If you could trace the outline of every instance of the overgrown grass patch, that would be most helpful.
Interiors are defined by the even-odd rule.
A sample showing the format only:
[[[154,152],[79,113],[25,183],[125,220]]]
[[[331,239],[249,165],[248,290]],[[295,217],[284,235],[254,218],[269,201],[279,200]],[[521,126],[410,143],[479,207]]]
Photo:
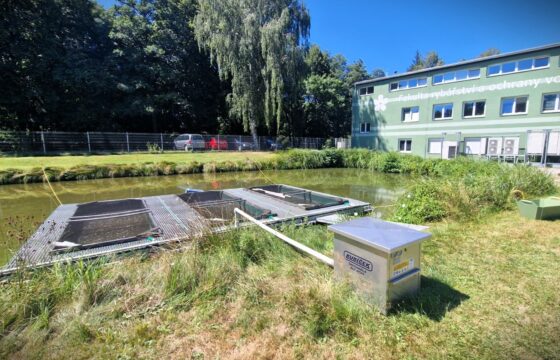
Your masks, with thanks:
[[[400,302],[388,316],[383,316],[346,284],[334,281],[331,268],[301,254],[261,230],[253,228],[210,237],[183,251],[154,253],[148,257],[137,255],[106,264],[80,263],[20,274],[20,278],[3,285],[0,295],[2,330],[0,349],[2,358],[39,356],[43,358],[69,358],[79,354],[83,358],[179,356],[264,358],[268,357],[429,358],[509,358],[513,357],[554,358],[560,349],[557,338],[560,328],[560,278],[552,264],[560,262],[560,222],[529,221],[507,211],[472,221],[434,223],[431,230],[435,236],[423,244],[422,289],[419,296]],[[328,255],[332,255],[332,237],[323,226],[296,227],[287,225],[282,231]]]

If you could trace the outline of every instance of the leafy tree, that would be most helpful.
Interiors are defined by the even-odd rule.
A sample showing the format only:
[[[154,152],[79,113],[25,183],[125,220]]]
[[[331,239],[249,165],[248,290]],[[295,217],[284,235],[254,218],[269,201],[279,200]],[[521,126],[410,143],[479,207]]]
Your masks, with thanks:
[[[106,35],[108,30],[107,21],[101,8],[93,2],[73,0],[31,0],[25,1],[5,0],[0,13],[0,94],[0,128],[7,128],[15,130],[30,130],[63,128],[76,122],[78,114],[81,122],[86,123],[106,118],[107,108],[103,100],[108,79],[104,59],[109,47]]]
[[[122,128],[144,131],[150,130],[155,131],[183,129],[216,131],[223,96],[217,72],[210,64],[206,55],[200,53],[191,28],[188,22],[193,19],[196,11],[196,4],[194,0],[125,0],[109,11],[113,20],[110,36],[114,44],[112,60],[114,67],[113,72],[117,80],[115,99],[113,110]]]
[[[257,127],[263,118],[268,128],[275,121],[278,128],[282,122],[282,114],[285,84],[293,74],[292,70],[297,64],[297,59],[301,54],[301,47],[308,37],[310,20],[307,10],[298,0],[199,0],[199,10],[194,23],[196,37],[200,45],[209,51],[212,61],[218,65],[222,79],[231,79],[231,92],[227,98],[231,114],[242,119],[246,129],[249,128],[257,144]]]
[[[411,65],[407,69],[407,71],[414,71],[433,67],[440,66],[444,64],[444,62],[435,51],[429,51],[424,58],[417,49]]]
[[[379,78],[387,76],[386,75],[383,69],[378,68],[373,70],[370,76],[372,79]]]
[[[495,48],[490,48],[482,52],[479,56],[479,58],[487,57],[497,55],[501,53],[501,52],[499,49]]]
[[[407,68],[407,71],[412,71],[419,70],[425,68],[424,60],[423,59],[418,49],[416,52],[411,65]]]
[[[305,62],[309,70],[310,74],[321,75],[332,75],[332,63],[329,54],[326,52],[321,50],[319,46],[313,44],[309,49],[307,53],[305,58]]]
[[[435,51],[431,51],[429,52],[428,52],[424,60],[424,68],[430,68],[438,66],[444,65],[444,62]]]
[[[344,81],[333,76],[312,74],[305,81],[305,98],[304,107],[306,136],[329,137],[337,137],[345,135],[349,132],[351,119],[348,101],[348,89]]]
[[[365,65],[361,59],[348,66],[347,74],[345,78],[346,86],[350,89],[352,88],[354,83],[359,81],[366,80],[370,78],[367,71]]]

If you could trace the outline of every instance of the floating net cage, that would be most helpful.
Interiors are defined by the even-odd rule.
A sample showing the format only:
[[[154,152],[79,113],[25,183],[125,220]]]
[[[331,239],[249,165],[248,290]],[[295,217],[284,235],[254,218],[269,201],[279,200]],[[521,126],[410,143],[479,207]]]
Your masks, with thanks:
[[[320,194],[307,190],[292,187],[284,185],[264,185],[266,186],[251,187],[250,190],[269,196],[273,198],[294,204],[306,210],[311,210],[334,206],[348,204],[347,200],[341,198]]]
[[[73,249],[84,249],[115,244],[161,236],[161,230],[157,225],[151,213],[142,200],[138,199],[120,200],[87,203],[78,205],[77,209],[58,241],[60,243],[68,242],[74,244]]]
[[[245,200],[237,197],[231,196],[221,191],[205,191],[201,192],[195,192],[182,194],[178,197],[186,202],[202,216],[212,222],[221,223],[232,221],[234,218],[234,209],[239,208],[253,217],[257,219],[265,219],[270,218],[276,215],[269,210],[261,208],[249,203]]]

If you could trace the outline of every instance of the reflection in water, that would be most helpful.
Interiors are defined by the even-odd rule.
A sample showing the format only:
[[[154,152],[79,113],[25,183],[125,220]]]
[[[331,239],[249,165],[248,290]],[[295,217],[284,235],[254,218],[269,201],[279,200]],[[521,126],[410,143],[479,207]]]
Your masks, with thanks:
[[[390,175],[355,169],[315,169],[313,170],[298,170],[204,174],[135,178],[106,179],[52,183],[54,189],[63,203],[76,203],[123,198],[182,193],[185,188],[210,189],[221,189],[254,186],[273,183],[282,183],[306,188],[335,195],[357,199],[379,206],[393,203],[408,181],[406,177],[399,175]],[[10,185],[0,186],[0,265],[5,263],[11,255],[33,232],[58,205],[46,184],[29,184],[27,185]]]

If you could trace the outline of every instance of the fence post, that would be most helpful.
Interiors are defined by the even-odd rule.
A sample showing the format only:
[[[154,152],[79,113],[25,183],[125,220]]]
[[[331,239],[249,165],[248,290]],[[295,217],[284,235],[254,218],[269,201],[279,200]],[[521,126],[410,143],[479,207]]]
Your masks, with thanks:
[[[217,150],[220,151],[221,149],[220,136],[218,133],[217,138]]]
[[[129,135],[127,131],[126,133],[126,140],[127,148],[127,152],[130,152],[129,141]]]
[[[239,140],[238,151],[241,151],[242,149],[242,144],[241,135],[239,135]]]
[[[161,152],[163,152],[164,148],[163,139],[163,135],[164,134],[160,133],[160,138],[161,148]]]
[[[304,148],[307,149],[307,139],[308,138],[304,137]]]
[[[45,142],[44,133],[41,129],[41,138],[43,150],[43,153],[46,154],[46,146]]]
[[[91,151],[90,136],[89,131],[87,132],[86,133],[88,148],[88,152],[91,153]]]

